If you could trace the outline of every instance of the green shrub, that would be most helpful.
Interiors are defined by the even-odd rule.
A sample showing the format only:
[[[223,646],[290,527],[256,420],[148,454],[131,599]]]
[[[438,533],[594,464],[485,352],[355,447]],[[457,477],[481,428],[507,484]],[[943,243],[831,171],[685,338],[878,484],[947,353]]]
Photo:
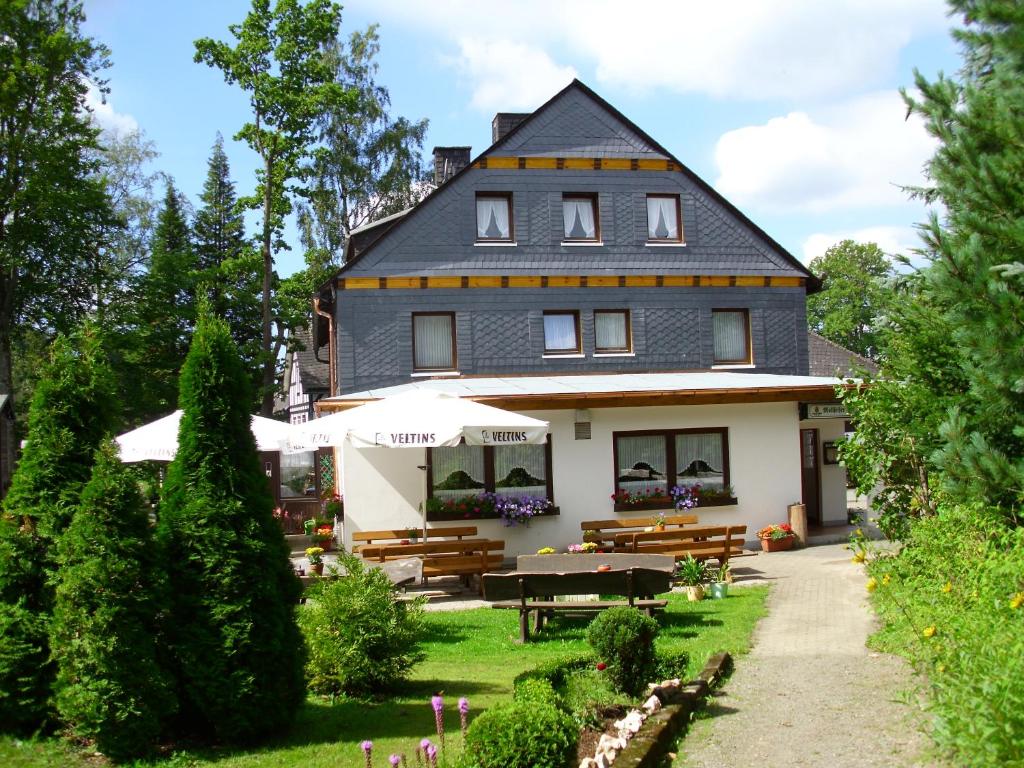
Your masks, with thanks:
[[[55,683],[56,705],[61,718],[77,736],[93,739],[100,751],[117,762],[146,754],[159,734],[174,703],[166,673],[158,666],[155,637],[158,613],[163,609],[166,595],[146,510],[132,472],[122,464],[112,443],[106,443],[98,452],[92,478],[83,491],[81,503],[59,545],[59,570],[51,632],[53,655],[59,669]]]
[[[559,697],[551,683],[542,679],[528,678],[514,686],[514,700],[526,704],[540,704],[560,707]]]
[[[339,561],[347,574],[337,579],[325,579],[309,590],[307,602],[299,616],[308,651],[306,672],[309,689],[316,693],[331,694],[370,695],[391,687],[404,678],[423,655],[418,649],[423,625],[423,611],[419,602],[398,601],[394,586],[383,570],[365,567],[359,558],[340,552]]]
[[[270,736],[288,728],[304,697],[304,644],[295,619],[301,587],[294,573],[281,526],[273,517],[273,503],[250,428],[252,394],[249,380],[224,320],[201,317],[179,379],[181,416],[178,453],[168,469],[159,512],[159,535],[166,552],[171,607],[165,630],[180,702],[179,728],[196,735],[238,743]]]
[[[657,622],[633,607],[615,607],[602,612],[590,624],[587,631],[587,639],[600,661],[607,664],[607,673],[615,689],[631,695],[637,695],[654,677],[656,658],[654,640],[659,630]]]
[[[967,766],[1024,765],[1024,621],[1024,528],[1008,526],[1002,512],[975,506],[943,506],[936,516],[912,521],[907,541],[899,554],[879,557],[869,563],[873,601],[886,626],[872,639],[872,645],[907,656],[927,680],[935,742],[950,754],[952,764]]]
[[[520,674],[514,678],[513,684],[516,689],[527,680],[542,680],[549,683],[556,691],[563,688],[569,675],[578,670],[593,666],[597,661],[590,653],[585,654],[576,654],[550,660],[542,663]]]
[[[491,708],[473,720],[466,734],[465,748],[468,761],[476,768],[565,768],[575,757],[579,735],[578,728],[571,717],[552,705],[535,702],[514,702]]]
[[[0,602],[0,722],[4,731],[19,733],[30,733],[38,729],[47,717],[49,711],[46,695],[49,690],[52,674],[49,658],[48,625],[47,617],[27,607],[23,600],[15,602]]]
[[[659,682],[663,680],[679,678],[685,681],[690,658],[688,653],[681,652],[676,654],[664,656],[659,655],[656,660],[655,668],[653,677],[649,682]]]

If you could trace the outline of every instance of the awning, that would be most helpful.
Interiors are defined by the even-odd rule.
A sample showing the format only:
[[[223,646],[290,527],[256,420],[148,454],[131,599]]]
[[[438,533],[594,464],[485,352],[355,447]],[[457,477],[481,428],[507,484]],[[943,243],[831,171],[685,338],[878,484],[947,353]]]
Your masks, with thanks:
[[[116,437],[122,462],[129,463],[149,460],[170,461],[175,457],[178,446],[178,435],[182,410],[177,410],[167,416]],[[258,451],[281,451],[287,448],[288,438],[294,428],[288,423],[253,415],[251,426],[252,432],[256,440]]]

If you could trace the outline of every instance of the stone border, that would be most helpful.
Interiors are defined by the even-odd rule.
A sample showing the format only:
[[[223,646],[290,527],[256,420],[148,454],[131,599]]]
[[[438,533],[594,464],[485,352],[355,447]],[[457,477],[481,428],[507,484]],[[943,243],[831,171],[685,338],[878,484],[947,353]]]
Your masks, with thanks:
[[[615,768],[655,768],[671,746],[676,737],[686,729],[693,713],[704,703],[712,688],[732,667],[732,656],[727,652],[721,652],[711,656],[696,679],[687,683],[659,710],[650,715],[639,730],[615,760]]]

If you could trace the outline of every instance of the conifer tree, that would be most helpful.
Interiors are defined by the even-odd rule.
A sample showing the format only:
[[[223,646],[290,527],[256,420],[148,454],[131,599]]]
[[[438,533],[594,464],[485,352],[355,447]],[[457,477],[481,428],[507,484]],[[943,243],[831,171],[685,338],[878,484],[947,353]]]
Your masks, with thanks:
[[[53,668],[49,660],[48,626],[53,604],[52,580],[56,567],[56,544],[67,528],[92,469],[94,451],[113,426],[113,382],[98,333],[88,325],[70,339],[59,335],[51,346],[50,357],[35,390],[29,413],[28,436],[5,503],[0,537],[0,729],[34,730],[46,719]]]
[[[172,183],[168,181],[163,204],[154,233],[149,270],[142,282],[139,309],[139,344],[135,364],[140,370],[139,395],[131,410],[143,419],[164,415],[174,409],[177,400],[178,376],[188,348],[188,340],[195,325],[196,311],[196,260],[185,212],[185,204]]]
[[[58,545],[59,568],[51,633],[54,658],[58,667],[55,685],[56,707],[61,718],[77,736],[93,739],[100,752],[117,761],[144,755],[150,749],[172,707],[171,686],[158,662],[156,646],[157,620],[166,599],[164,583],[146,509],[132,472],[119,460],[115,444],[106,441],[96,454],[96,463],[70,526]]]
[[[925,291],[944,307],[958,347],[963,350],[968,391],[942,427],[946,445],[937,458],[955,493],[1001,505],[1012,518],[1024,495],[1024,303],[1024,120],[1024,6],[1014,0],[951,0],[952,11],[963,16],[964,26],[953,33],[963,47],[965,63],[958,80],[942,77],[931,83],[918,73],[915,81],[921,97],[907,100],[941,144],[927,167],[934,187],[920,191],[928,200],[942,202],[943,218],[934,215],[925,228],[925,239],[933,260],[925,275]]]
[[[233,742],[250,741],[285,728],[303,699],[303,642],[294,617],[300,588],[294,575],[281,528],[272,517],[273,501],[261,470],[250,426],[251,387],[224,320],[205,316],[199,322],[180,378],[180,406],[183,411],[177,455],[169,468],[161,505],[160,536],[166,547],[171,603],[168,634],[184,730]]]
[[[259,254],[246,239],[242,212],[238,204],[227,158],[223,148],[223,139],[218,133],[208,164],[208,172],[200,199],[203,204],[193,220],[193,234],[199,270],[200,292],[208,298],[214,314],[227,320],[233,338],[239,349],[247,369],[252,372],[254,388],[258,386],[261,374],[261,314],[260,299],[262,263]]]

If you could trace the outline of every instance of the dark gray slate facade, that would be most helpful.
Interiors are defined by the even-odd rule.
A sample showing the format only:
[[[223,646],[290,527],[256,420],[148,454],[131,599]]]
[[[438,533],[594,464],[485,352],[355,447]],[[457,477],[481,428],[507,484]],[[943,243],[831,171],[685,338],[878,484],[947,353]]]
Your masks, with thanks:
[[[454,312],[458,374],[493,375],[703,370],[713,365],[712,309],[748,310],[753,372],[783,374],[808,374],[805,292],[814,279],[801,264],[640,130],[579,82],[575,81],[367,246],[339,272],[333,288],[338,380],[341,394],[413,381],[412,314],[419,312]],[[427,287],[427,277],[471,278],[487,276],[589,277],[620,277],[622,287],[473,287],[451,288]],[[476,195],[482,192],[511,193],[514,244],[476,243]],[[596,194],[600,234],[599,244],[563,244],[563,194]],[[648,244],[646,196],[661,193],[679,195],[684,242]],[[545,356],[543,314],[547,310],[579,311],[582,357]],[[630,310],[632,354],[595,356],[594,309]],[[528,168],[522,158],[594,159],[594,169]],[[597,161],[667,161],[674,170],[608,170]],[[664,286],[666,276],[698,276],[704,284],[692,287]],[[383,287],[385,278],[423,278],[421,288]],[[483,168],[480,160],[519,158],[520,168]],[[657,279],[657,287],[625,287],[628,277]],[[707,287],[714,277],[728,284]]]

